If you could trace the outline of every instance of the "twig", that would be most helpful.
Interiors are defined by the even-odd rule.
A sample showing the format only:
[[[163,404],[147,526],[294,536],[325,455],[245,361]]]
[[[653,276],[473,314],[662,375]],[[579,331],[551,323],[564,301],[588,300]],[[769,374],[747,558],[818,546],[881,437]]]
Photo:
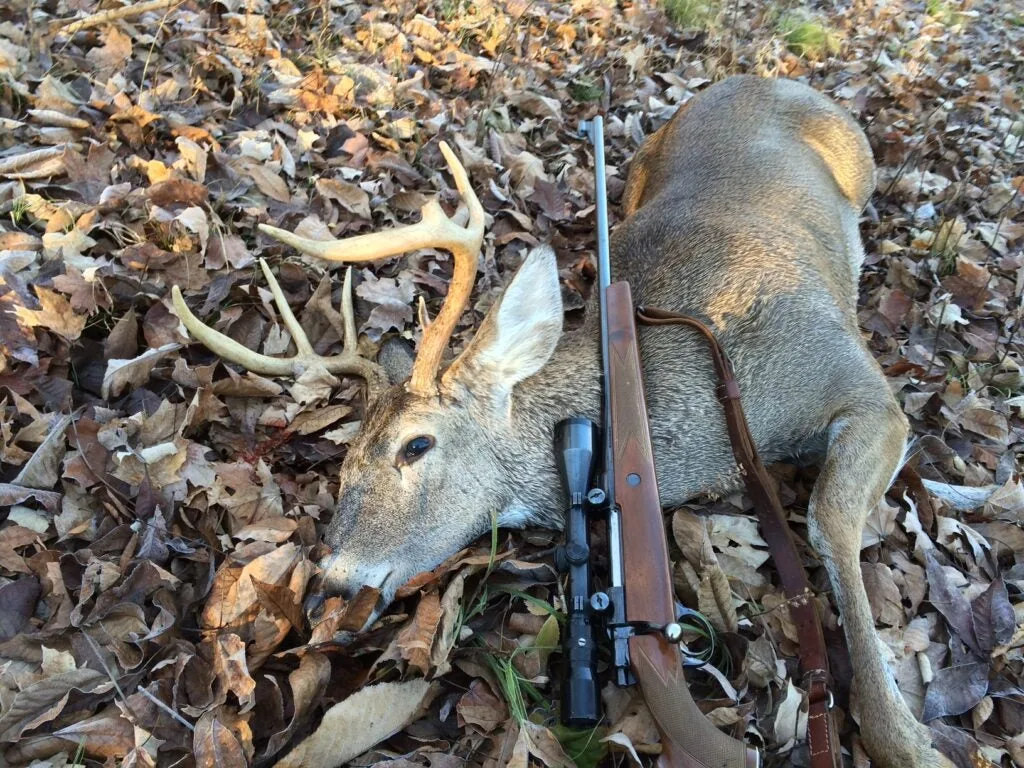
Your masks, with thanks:
[[[126,696],[119,683],[116,676],[109,666],[104,658],[96,641],[90,636],[88,632],[83,630],[81,633],[90,646],[94,654],[122,701],[129,710],[131,709]]]
[[[136,691],[141,694],[156,706],[170,716],[189,730],[194,732],[195,727],[168,705],[139,684]]]
[[[57,29],[59,34],[72,35],[80,31],[123,19],[141,15],[151,11],[160,10],[179,3],[185,0],[148,0],[144,2],[99,12],[82,19],[64,24]]]

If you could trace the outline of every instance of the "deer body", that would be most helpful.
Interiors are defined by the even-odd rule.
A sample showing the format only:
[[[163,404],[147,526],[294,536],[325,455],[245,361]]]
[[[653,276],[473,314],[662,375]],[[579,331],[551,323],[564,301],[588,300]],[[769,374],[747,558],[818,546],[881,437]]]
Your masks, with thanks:
[[[901,697],[882,655],[860,574],[859,553],[863,521],[893,479],[903,455],[908,428],[882,374],[859,335],[855,311],[863,252],[856,220],[874,187],[874,166],[866,137],[849,115],[811,88],[789,81],[735,76],[700,93],[645,142],[632,161],[623,199],[624,220],[614,230],[611,242],[613,279],[630,281],[635,303],[705,317],[734,363],[752,435],[765,462],[817,453],[823,466],[807,514],[811,542],[827,567],[848,640],[859,692],[872,703],[860,713],[861,734],[873,759],[883,766],[928,766],[944,764]],[[582,328],[563,334],[561,297],[553,252],[541,247],[529,255],[464,352],[440,376],[435,389],[395,385],[377,397],[342,467],[338,508],[324,538],[334,552],[321,563],[324,589],[349,594],[365,583],[381,588],[385,603],[406,579],[437,564],[491,528],[493,514],[503,526],[561,525],[562,495],[552,449],[553,425],[568,415],[600,416],[599,319],[593,297]],[[668,507],[704,493],[728,493],[741,485],[715,391],[717,381],[705,343],[687,328],[641,328],[640,343],[661,498]],[[268,227],[264,229],[306,251],[345,261],[343,240],[335,253]],[[376,257],[401,251],[377,249]]]
[[[797,133],[801,107],[816,106],[831,123],[847,128],[852,121],[823,97],[789,81],[735,78],[713,88],[715,97],[692,106],[684,121],[679,114],[645,144],[633,161],[624,198],[627,217],[611,234],[613,278],[630,281],[635,303],[707,317],[733,360],[756,445],[766,463],[823,451],[831,420],[845,405],[842,394],[891,403],[887,384],[860,338],[855,315],[859,270],[863,255],[856,219],[873,188],[873,167],[867,142],[860,133],[849,136],[860,156],[855,198],[846,198],[830,170],[831,157],[820,157]],[[682,504],[703,493],[727,493],[741,486],[715,392],[717,381],[705,343],[688,329],[640,328],[640,344],[661,495],[667,506]],[[565,333],[545,368],[518,386],[514,416],[526,444],[549,445],[552,424],[577,412],[597,419],[600,406],[599,332],[596,298],[592,297],[583,329]],[[544,462],[526,473],[545,494],[528,506],[536,511],[528,522],[557,525],[561,494],[553,461],[543,452]],[[770,119],[775,100],[794,113],[787,131]],[[510,470],[531,452],[524,450],[510,458]],[[769,195],[751,195],[751,188],[773,190]]]

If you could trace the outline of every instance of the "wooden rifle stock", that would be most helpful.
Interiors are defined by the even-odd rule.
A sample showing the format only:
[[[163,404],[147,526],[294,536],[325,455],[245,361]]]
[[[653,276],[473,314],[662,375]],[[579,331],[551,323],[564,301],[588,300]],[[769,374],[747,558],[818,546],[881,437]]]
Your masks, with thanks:
[[[669,566],[668,547],[655,472],[632,299],[628,282],[614,282],[605,290],[609,337],[609,386],[611,393],[611,419],[613,439],[615,500],[621,510],[623,571],[627,621],[664,625],[676,621],[673,587]],[[664,768],[753,768],[759,765],[759,752],[718,730],[701,712],[689,692],[682,667],[680,650],[659,633],[634,636],[629,641],[632,670],[661,733],[663,749],[658,764]]]

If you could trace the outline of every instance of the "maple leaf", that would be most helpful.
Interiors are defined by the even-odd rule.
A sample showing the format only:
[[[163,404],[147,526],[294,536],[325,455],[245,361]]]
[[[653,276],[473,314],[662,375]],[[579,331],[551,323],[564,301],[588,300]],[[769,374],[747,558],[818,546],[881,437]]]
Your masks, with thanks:
[[[75,341],[80,337],[88,318],[75,312],[69,300],[60,294],[39,285],[34,288],[41,307],[38,311],[19,306],[15,308],[16,317],[21,325],[26,328],[40,327],[54,332],[69,341]]]

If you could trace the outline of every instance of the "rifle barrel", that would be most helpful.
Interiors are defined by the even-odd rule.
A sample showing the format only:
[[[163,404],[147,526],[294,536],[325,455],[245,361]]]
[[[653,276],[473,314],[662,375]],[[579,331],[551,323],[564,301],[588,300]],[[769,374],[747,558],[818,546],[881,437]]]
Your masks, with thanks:
[[[614,468],[614,443],[611,419],[611,403],[609,337],[609,325],[607,291],[611,281],[606,173],[603,125],[603,117],[599,115],[581,124],[580,129],[590,140],[594,153],[595,188],[599,306],[601,327],[601,345],[603,385],[602,434],[603,485],[608,501],[609,578],[611,586],[608,590],[611,601],[611,623],[616,626],[624,625],[626,620],[622,552],[622,534],[620,509],[616,502]],[[619,685],[631,684],[627,637],[623,632],[616,632],[613,638],[616,680]]]

